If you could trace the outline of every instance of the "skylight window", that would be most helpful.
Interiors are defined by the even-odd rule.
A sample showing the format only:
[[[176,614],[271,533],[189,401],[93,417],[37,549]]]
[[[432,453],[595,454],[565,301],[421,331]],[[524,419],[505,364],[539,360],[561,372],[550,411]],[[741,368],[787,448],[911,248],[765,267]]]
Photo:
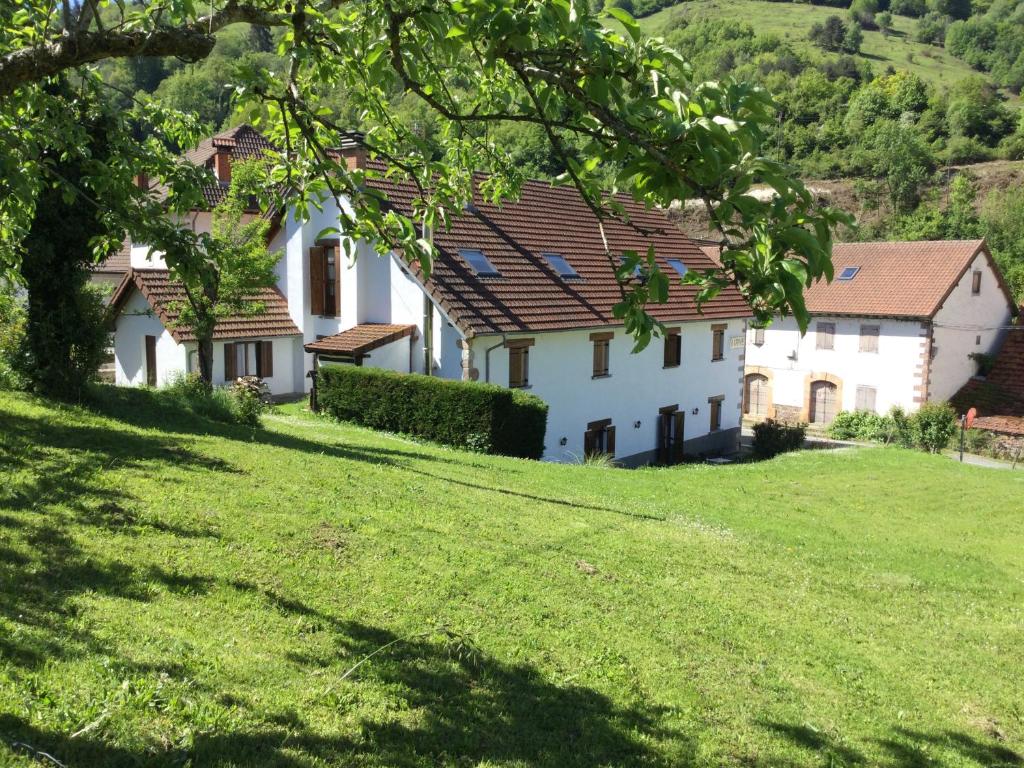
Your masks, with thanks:
[[[579,278],[579,275],[562,255],[555,253],[546,252],[541,254],[548,262],[552,269],[563,279],[568,279]]]
[[[849,267],[845,267],[840,274],[837,279],[841,281],[850,281],[857,275],[860,270],[860,266],[851,266]]]
[[[688,270],[685,264],[681,260],[677,259],[668,259],[667,261],[668,265],[674,269],[680,277],[684,277]]]
[[[459,249],[459,255],[468,263],[471,268],[478,276],[485,277],[497,277],[501,275],[496,268],[492,265],[481,250],[475,249]]]

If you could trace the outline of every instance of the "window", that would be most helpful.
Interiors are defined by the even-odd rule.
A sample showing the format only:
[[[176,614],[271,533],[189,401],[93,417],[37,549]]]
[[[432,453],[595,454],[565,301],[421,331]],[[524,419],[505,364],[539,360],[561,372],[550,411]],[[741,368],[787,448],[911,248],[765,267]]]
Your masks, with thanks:
[[[725,330],[727,329],[727,324],[715,324],[711,326],[712,334],[712,361],[719,361],[724,359]]]
[[[590,339],[593,343],[593,378],[605,377],[609,376],[609,360],[610,342],[614,334],[610,332],[591,333]]]
[[[584,437],[584,456],[591,456],[599,454],[606,454],[613,457],[615,453],[615,428],[611,423],[611,419],[604,419],[599,421],[589,422]]]
[[[500,273],[490,262],[481,250],[475,249],[459,249],[459,254],[468,264],[473,271],[480,277],[500,277]]]
[[[310,280],[311,314],[319,316],[330,317],[337,316],[339,308],[338,302],[340,274],[337,255],[338,249],[334,244],[313,246],[310,250]]]
[[[237,342],[224,344],[225,373],[224,380],[229,382],[239,377],[255,375],[260,378],[268,378],[273,376],[273,341]]]
[[[668,259],[667,261],[668,265],[674,269],[680,277],[684,277],[688,270],[684,263],[678,259]]]
[[[713,432],[721,429],[721,425],[722,407],[724,399],[724,395],[720,395],[708,398],[710,412],[709,421],[709,431]]]
[[[977,270],[973,272],[972,279],[972,295],[979,295],[981,290],[982,272]]]
[[[820,350],[834,350],[835,324],[830,322],[820,322],[817,324],[816,341],[816,348]]]
[[[157,372],[156,347],[157,337],[152,335],[145,335],[145,342],[146,383],[150,387],[156,387],[157,383]]]
[[[579,275],[567,261],[564,257],[557,253],[542,253],[542,254],[556,274],[563,279],[570,279],[579,278]]]
[[[529,386],[529,347],[534,344],[534,339],[516,339],[505,342],[509,352],[509,388],[521,388]]]
[[[861,267],[857,266],[850,266],[843,269],[837,279],[841,281],[851,281],[858,273]]]
[[[877,391],[875,387],[865,386],[858,386],[856,390],[856,397],[855,410],[860,411],[864,411],[875,412],[876,406],[876,399]]]
[[[664,344],[663,367],[667,368],[674,367],[678,367],[681,363],[681,334],[679,328],[668,329],[664,338]]]
[[[859,351],[863,353],[878,353],[878,347],[880,330],[880,326],[876,325],[861,325],[860,330]]]
[[[753,341],[754,345],[760,347],[764,345],[765,341],[765,328],[755,328],[754,330]]]

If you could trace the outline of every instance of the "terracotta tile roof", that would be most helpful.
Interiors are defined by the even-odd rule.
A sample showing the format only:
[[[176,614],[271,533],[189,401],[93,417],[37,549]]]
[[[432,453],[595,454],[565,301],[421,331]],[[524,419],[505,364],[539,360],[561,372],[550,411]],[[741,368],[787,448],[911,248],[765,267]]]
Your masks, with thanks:
[[[984,243],[980,240],[967,241],[945,241],[838,243],[833,248],[834,279],[830,284],[820,280],[805,292],[807,307],[811,313],[926,318],[934,315]],[[837,279],[847,267],[860,267],[852,280],[844,281]]]
[[[185,159],[197,165],[212,166],[213,159],[218,149],[230,150],[232,162],[261,157],[267,152],[274,150],[274,146],[260,133],[250,125],[243,124],[208,138],[200,142],[198,146],[185,154]],[[203,191],[208,207],[212,208],[224,200],[227,189],[227,184],[215,184],[204,187]]]
[[[181,284],[171,278],[168,270],[146,269],[131,269],[125,276],[111,300],[116,313],[134,290],[138,290],[146,299],[164,326],[178,343],[194,341],[195,337],[189,327],[173,325],[179,316],[178,306],[187,299]],[[248,300],[263,304],[263,311],[258,314],[229,316],[218,321],[214,334],[214,339],[238,339],[296,335],[301,333],[290,318],[286,298],[275,288],[266,288]]]
[[[974,428],[1003,434],[1018,435],[1024,436],[1024,417],[1004,416],[989,416],[976,418],[973,425]]]
[[[322,338],[308,344],[304,347],[307,352],[361,356],[375,349],[411,335],[415,329],[415,325],[377,324],[360,324],[335,335]]]
[[[131,242],[126,238],[119,250],[102,261],[93,268],[93,272],[106,273],[115,273],[122,274],[128,271],[131,266],[130,253],[131,255]]]
[[[1000,349],[997,353],[993,366],[985,379],[973,378],[950,400],[961,414],[973,406],[980,416],[1024,417],[1024,327],[1013,327],[1007,334]]]
[[[834,280],[830,283],[819,281],[804,292],[807,308],[812,314],[893,317],[930,318],[936,313],[949,293],[960,279],[978,251],[984,248],[992,268],[996,269],[983,240],[964,241],[931,241],[835,243],[833,247]],[[846,267],[860,268],[852,280],[844,281],[837,279]],[[704,246],[704,252],[719,263],[717,246]],[[1010,307],[1014,305],[1009,289],[1002,283]],[[995,271],[1002,282],[1001,272]]]
[[[524,185],[520,199],[500,206],[479,202],[452,221],[451,230],[434,232],[434,245],[440,251],[426,287],[462,331],[470,335],[503,332],[537,331],[621,325],[611,312],[622,296],[605,255],[596,218],[574,189],[531,180]],[[660,268],[673,279],[667,304],[650,304],[651,315],[665,322],[750,317],[751,311],[737,290],[727,289],[698,312],[694,299],[697,289],[680,285],[666,259],[680,259],[688,269],[703,270],[713,267],[713,261],[658,210],[649,210],[627,198],[619,196],[631,222],[606,221],[605,228],[613,254],[633,249],[643,254],[652,243]],[[415,193],[412,186],[373,178],[367,185],[383,191],[398,210],[409,214]],[[459,253],[459,249],[480,249],[501,277],[479,277]],[[559,253],[580,276],[571,280],[559,277],[542,254],[548,252]]]

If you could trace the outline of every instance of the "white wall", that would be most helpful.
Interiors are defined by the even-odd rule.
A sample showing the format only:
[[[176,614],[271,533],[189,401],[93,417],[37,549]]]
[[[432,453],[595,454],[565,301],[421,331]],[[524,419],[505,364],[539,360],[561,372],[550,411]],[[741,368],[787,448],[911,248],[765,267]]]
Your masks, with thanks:
[[[588,338],[594,329],[551,333],[509,334],[507,338],[532,338],[536,341],[529,351],[529,391],[549,403],[545,459],[571,462],[582,456],[584,435],[589,422],[610,418],[616,429],[616,457],[621,458],[656,450],[659,408],[677,404],[685,413],[684,440],[691,440],[708,434],[710,423],[709,397],[724,395],[721,430],[739,427],[744,320],[728,320],[724,360],[712,362],[712,322],[682,323],[682,364],[674,368],[663,368],[663,340],[655,339],[642,353],[631,354],[633,339],[618,327],[609,347],[609,377],[593,379],[593,342]],[[500,345],[490,352],[490,382],[504,386],[508,385],[508,350]],[[472,340],[473,364],[485,381],[485,349],[501,342],[501,336],[478,336]],[[729,341],[734,338],[740,342],[736,348]],[[564,447],[559,444],[563,436],[568,441]]]
[[[411,356],[415,355],[415,348],[411,343],[409,337],[405,337],[373,350],[363,359],[362,365],[366,367],[379,368],[404,373],[410,372],[410,366]]]
[[[295,378],[295,358],[302,353],[300,337],[296,336],[282,336],[264,340],[272,341],[273,370],[275,375],[263,378],[273,395],[283,395],[304,392],[302,381]],[[236,340],[215,340],[213,346],[212,383],[217,386],[227,383],[224,376],[225,370],[224,345],[233,341],[252,343],[260,339],[240,339]],[[193,343],[186,344],[188,357],[188,371],[198,372],[197,346]],[[250,370],[255,370],[254,348],[250,355]]]
[[[115,383],[124,386],[142,386],[146,384],[145,336],[149,335],[156,336],[157,386],[165,385],[186,368],[186,357],[185,348],[177,343],[155,315],[144,297],[134,290],[116,321],[114,334],[115,354]]]
[[[976,363],[967,356],[972,352],[991,353],[996,349],[1004,334],[1011,317],[1011,309],[984,252],[980,252],[975,257],[970,267],[946,300],[934,318],[934,348],[930,380],[930,400],[946,400],[954,395],[977,371]],[[980,295],[972,295],[973,272],[982,271]]]
[[[795,320],[790,317],[776,320],[764,333],[764,345],[754,345],[755,330],[747,331],[746,356],[747,373],[755,366],[771,372],[773,402],[777,405],[803,407],[806,396],[808,374],[828,373],[842,380],[842,410],[854,410],[857,385],[876,387],[876,410],[883,414],[896,404],[911,412],[919,407],[915,400],[920,379],[919,370],[926,342],[920,321],[861,318],[813,317],[806,335],[801,338]],[[835,323],[834,350],[816,350],[816,329],[818,321]],[[861,325],[880,325],[877,353],[859,352]]]

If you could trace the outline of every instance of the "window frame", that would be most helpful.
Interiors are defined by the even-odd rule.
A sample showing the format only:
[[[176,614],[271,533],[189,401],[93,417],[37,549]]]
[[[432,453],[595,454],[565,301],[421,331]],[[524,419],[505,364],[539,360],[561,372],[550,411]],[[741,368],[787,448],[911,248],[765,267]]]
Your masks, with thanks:
[[[827,321],[819,321],[816,325],[816,350],[834,351],[835,347],[836,323]],[[824,345],[826,337],[828,340],[828,346]]]
[[[529,348],[534,345],[535,339],[513,339],[505,342],[505,348],[509,351],[508,368],[508,388],[521,389],[529,388]],[[520,376],[518,380],[513,379],[514,366],[512,361],[516,358],[520,359],[518,364]]]
[[[881,329],[879,324],[861,324],[859,328],[859,344],[858,349],[859,353],[874,354],[879,354],[880,334]],[[864,333],[868,329],[874,329],[872,333]],[[873,340],[872,344],[866,344],[866,340]]]
[[[981,293],[982,271],[983,270],[977,269],[972,272],[971,296],[979,296]]]
[[[682,337],[680,328],[668,328],[664,337],[663,354],[663,368],[667,369],[681,367],[681,343]]]
[[[611,376],[610,369],[610,342],[614,336],[614,332],[597,332],[590,334],[589,338],[592,343],[592,379],[607,378]]]
[[[562,254],[552,251],[542,251],[541,255],[547,262],[549,266],[555,273],[558,277],[564,280],[580,280],[581,276]],[[566,272],[559,268],[559,263],[564,265]]]
[[[729,324],[711,324],[712,340],[712,350],[711,361],[714,362],[725,360],[725,333]]]
[[[463,247],[458,249],[458,254],[468,266],[475,276],[482,278],[499,278],[502,276],[500,272],[488,258],[481,248],[475,248]],[[482,265],[474,262],[467,254],[478,254],[483,263]],[[480,266],[485,266],[485,269],[481,270]]]
[[[708,398],[709,410],[709,433],[720,431],[722,428],[722,412],[725,395],[715,395]]]

